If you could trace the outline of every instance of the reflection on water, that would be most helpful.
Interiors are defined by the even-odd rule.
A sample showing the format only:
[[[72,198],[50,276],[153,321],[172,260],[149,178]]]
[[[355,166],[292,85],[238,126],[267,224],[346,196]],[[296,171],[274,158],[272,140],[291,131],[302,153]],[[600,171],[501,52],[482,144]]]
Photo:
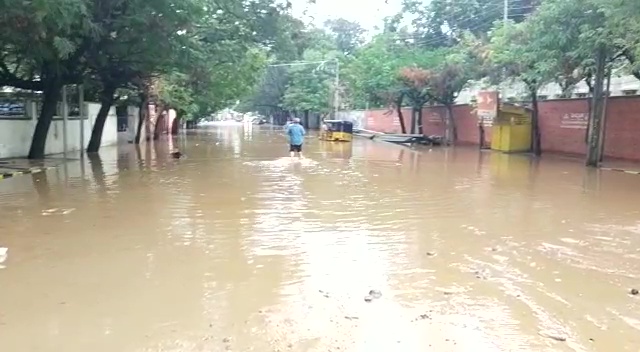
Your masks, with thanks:
[[[638,351],[640,347],[640,298],[627,293],[640,280],[640,211],[635,200],[640,177],[584,169],[580,163],[552,157],[536,162],[526,157],[466,149],[411,149],[357,138],[353,143],[326,143],[311,135],[305,144],[305,160],[290,159],[282,129],[248,125],[219,127],[186,133],[177,139],[139,147],[128,145],[104,150],[99,157],[73,158],[54,171],[0,181],[0,248],[9,248],[0,268],[0,342],[6,351],[493,351]],[[176,161],[168,154],[177,147],[187,156]],[[366,303],[365,298],[373,288],[383,295]]]

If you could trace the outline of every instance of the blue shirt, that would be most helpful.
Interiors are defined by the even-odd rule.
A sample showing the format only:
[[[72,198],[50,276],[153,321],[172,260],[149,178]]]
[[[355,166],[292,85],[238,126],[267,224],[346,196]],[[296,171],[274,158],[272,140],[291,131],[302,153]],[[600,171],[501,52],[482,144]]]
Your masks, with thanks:
[[[291,145],[302,145],[304,140],[304,135],[306,134],[305,130],[302,125],[295,123],[291,124],[287,127],[287,134],[289,137],[289,141]]]

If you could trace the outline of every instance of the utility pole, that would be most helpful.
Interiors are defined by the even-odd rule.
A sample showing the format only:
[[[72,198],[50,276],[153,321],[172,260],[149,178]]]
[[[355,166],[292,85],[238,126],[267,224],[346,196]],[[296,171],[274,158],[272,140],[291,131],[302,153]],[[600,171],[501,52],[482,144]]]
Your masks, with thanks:
[[[85,114],[87,114],[84,108],[84,86],[85,85],[81,84],[77,86],[78,92],[79,113],[80,117],[79,121],[80,131],[80,154],[81,158],[84,157],[85,149],[86,148],[84,128],[85,126]]]
[[[62,87],[62,114],[63,122],[62,126],[63,136],[63,149],[64,157],[66,158],[68,143],[67,145],[68,139],[67,131],[69,114],[68,103],[67,87],[66,85]]]
[[[506,23],[508,21],[509,11],[509,5],[508,0],[504,0],[503,17],[503,21]]]
[[[334,100],[334,119],[338,119],[338,115],[340,99],[340,94],[339,90],[340,84],[340,63],[338,58],[335,59],[336,63],[335,85]]]

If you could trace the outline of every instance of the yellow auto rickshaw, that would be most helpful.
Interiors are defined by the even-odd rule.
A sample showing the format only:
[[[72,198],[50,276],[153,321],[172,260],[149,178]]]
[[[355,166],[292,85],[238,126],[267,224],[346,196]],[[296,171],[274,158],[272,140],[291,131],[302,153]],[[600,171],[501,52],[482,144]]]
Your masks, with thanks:
[[[324,120],[323,125],[322,132],[320,136],[320,140],[331,141],[340,141],[351,142],[353,135],[353,123],[349,121],[337,120]]]

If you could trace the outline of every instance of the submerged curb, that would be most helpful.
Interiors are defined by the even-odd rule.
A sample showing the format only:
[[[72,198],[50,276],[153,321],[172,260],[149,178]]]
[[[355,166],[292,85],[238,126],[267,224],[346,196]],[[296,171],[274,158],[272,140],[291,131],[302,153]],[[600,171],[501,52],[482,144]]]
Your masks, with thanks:
[[[22,175],[33,174],[43,172],[47,170],[53,169],[56,167],[37,167],[35,168],[25,169],[12,172],[8,172],[0,173],[0,180],[11,178]]]
[[[634,171],[617,168],[601,168],[602,170],[620,172],[628,174],[639,175],[640,175],[640,171]]]

